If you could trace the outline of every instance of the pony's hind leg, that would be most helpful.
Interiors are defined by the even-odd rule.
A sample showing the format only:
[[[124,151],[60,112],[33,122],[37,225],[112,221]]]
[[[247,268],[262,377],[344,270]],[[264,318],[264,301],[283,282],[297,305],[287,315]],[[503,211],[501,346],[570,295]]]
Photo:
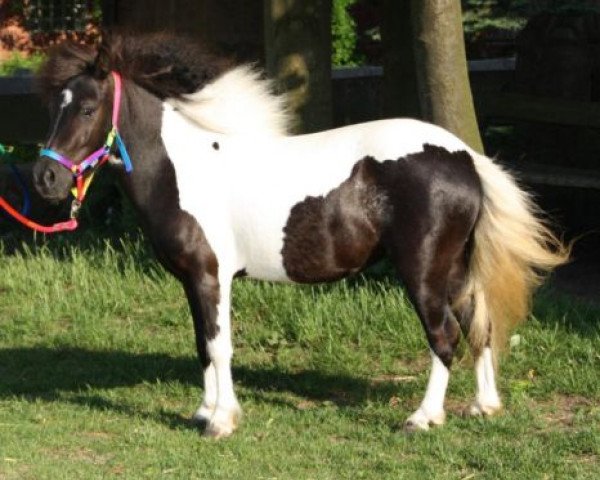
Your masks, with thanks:
[[[464,336],[471,345],[471,350],[475,360],[474,367],[477,387],[475,399],[468,410],[471,415],[493,415],[502,409],[502,404],[496,387],[495,374],[495,364],[491,347],[491,325],[488,325],[488,332],[486,338],[473,342],[469,335],[472,324],[476,316],[487,316],[487,310],[484,297],[480,293],[476,293],[472,284],[467,285],[465,279],[461,281],[462,285],[457,288],[457,294],[453,296],[453,310],[460,323]],[[483,349],[478,345],[484,344]]]
[[[431,350],[432,366],[429,379],[424,397],[419,407],[406,421],[406,429],[411,430],[427,430],[430,425],[439,425],[445,422],[444,400],[450,374],[450,370],[460,335],[460,325],[452,309],[451,300],[454,293],[464,285],[466,272],[466,263],[470,234],[475,215],[471,212],[464,217],[460,217],[453,223],[447,223],[447,215],[432,215],[421,233],[400,228],[395,234],[390,253],[424,329]]]
[[[409,250],[396,252],[394,258],[400,277],[404,280],[407,292],[413,303],[426,333],[431,350],[432,366],[429,379],[424,397],[419,407],[407,420],[405,425],[407,430],[427,430],[430,425],[442,425],[445,420],[444,400],[449,378],[451,365],[460,334],[460,329],[448,303],[448,280],[452,258],[448,258],[448,252],[440,248],[436,248],[420,255],[413,255]],[[427,242],[423,242],[421,248],[426,249]]]
[[[445,423],[446,414],[444,408],[445,395],[449,379],[449,370],[441,361],[432,349],[431,354],[432,366],[425,394],[423,399],[418,409],[409,416],[405,423],[405,430],[410,431],[428,430],[430,425],[441,425]]]
[[[405,427],[408,431],[421,430],[427,430],[430,425],[442,425],[445,421],[445,416],[444,402],[450,374],[450,368],[458,340],[458,327],[447,305],[444,309],[434,311],[430,310],[425,314],[419,314],[425,327],[431,350],[432,365],[428,382],[423,399],[417,410],[406,420]],[[423,311],[420,307],[417,311]]]
[[[477,391],[475,400],[470,407],[469,414],[477,416],[483,415],[490,416],[495,414],[502,410],[502,404],[496,387],[494,362],[491,348],[487,345],[475,361],[475,373],[477,385]]]
[[[389,204],[382,241],[392,260],[421,321],[431,350],[432,366],[430,377],[425,395],[419,407],[408,419],[406,425],[408,429],[428,429],[429,425],[443,423],[445,418],[444,402],[449,376],[449,371],[460,335],[460,328],[451,308],[450,299],[454,286],[453,278],[457,262],[464,262],[470,239],[479,214],[482,198],[480,181],[469,153],[459,151],[452,153],[442,148],[424,144],[422,151],[395,162],[383,162],[377,180],[382,184]]]

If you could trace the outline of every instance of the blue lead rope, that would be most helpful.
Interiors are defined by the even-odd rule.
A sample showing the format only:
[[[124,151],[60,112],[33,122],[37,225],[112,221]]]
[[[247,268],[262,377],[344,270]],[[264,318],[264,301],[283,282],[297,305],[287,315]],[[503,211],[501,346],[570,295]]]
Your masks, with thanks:
[[[30,194],[26,184],[21,174],[18,169],[12,162],[9,166],[21,189],[23,193],[23,205],[20,213],[25,216],[29,215],[31,207],[31,203]]]

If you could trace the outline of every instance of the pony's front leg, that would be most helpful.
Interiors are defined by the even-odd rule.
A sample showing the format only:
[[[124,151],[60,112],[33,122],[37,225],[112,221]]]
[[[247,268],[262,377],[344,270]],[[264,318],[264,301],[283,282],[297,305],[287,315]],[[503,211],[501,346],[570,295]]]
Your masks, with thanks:
[[[204,399],[192,419],[206,426],[204,435],[216,438],[226,437],[232,434],[236,428],[241,417],[241,410],[234,392],[231,371],[232,349],[230,327],[230,300],[231,280],[226,278],[218,283],[213,279],[211,283],[205,281],[185,285],[193,317],[199,356],[204,370]]]
[[[204,390],[203,399],[199,407],[194,414],[192,419],[196,423],[204,427],[208,426],[210,420],[215,410],[217,399],[217,383],[214,365],[209,361],[208,366],[203,369],[203,380]]]
[[[241,409],[235,395],[231,371],[231,360],[233,353],[231,337],[230,309],[231,283],[231,277],[221,279],[220,286],[220,301],[217,308],[217,329],[216,336],[207,339],[207,348],[211,364],[205,372],[205,385],[213,381],[213,385],[216,389],[216,400],[213,412],[205,431],[205,435],[216,438],[225,437],[231,435],[238,425],[241,418]],[[210,389],[207,393],[211,394]]]

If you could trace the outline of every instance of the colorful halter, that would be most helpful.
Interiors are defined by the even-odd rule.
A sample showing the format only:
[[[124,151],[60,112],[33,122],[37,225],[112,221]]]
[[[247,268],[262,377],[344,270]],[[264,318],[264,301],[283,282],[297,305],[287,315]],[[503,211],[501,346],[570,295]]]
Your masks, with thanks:
[[[21,223],[34,230],[43,233],[54,233],[67,230],[74,230],[78,227],[77,216],[80,208],[94,175],[94,169],[105,163],[108,159],[112,148],[115,142],[126,171],[129,175],[133,169],[130,157],[118,130],[118,124],[121,101],[122,85],[120,74],[111,71],[114,82],[114,92],[112,116],[112,127],[103,146],[88,156],[81,163],[76,164],[71,160],[52,149],[46,148],[40,150],[40,156],[45,156],[56,161],[72,172],[75,182],[75,187],[71,190],[74,197],[72,204],[69,221],[57,223],[50,226],[43,226],[23,216],[8,204],[4,199],[0,196],[0,206]],[[83,177],[88,170],[92,170],[88,177]]]
[[[41,149],[40,156],[45,156],[56,161],[66,168],[71,171],[74,177],[76,184],[72,191],[75,201],[81,203],[93,178],[94,171],[84,179],[84,173],[101,165],[108,160],[110,152],[115,141],[126,171],[129,174],[132,170],[132,166],[130,158],[118,130],[118,122],[120,110],[122,86],[120,74],[113,71],[112,74],[114,81],[114,94],[112,116],[112,127],[103,146],[91,154],[78,164],[76,164],[70,159],[51,149],[47,148]]]

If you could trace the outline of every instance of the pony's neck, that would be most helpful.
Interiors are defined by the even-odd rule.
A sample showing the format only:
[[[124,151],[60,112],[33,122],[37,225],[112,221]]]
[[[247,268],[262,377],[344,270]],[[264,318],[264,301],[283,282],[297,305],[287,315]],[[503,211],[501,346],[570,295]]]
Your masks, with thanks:
[[[169,159],[161,138],[162,102],[156,97],[130,81],[124,81],[120,123],[119,128],[123,139],[128,149],[133,165],[133,171],[129,176],[123,171],[121,175],[121,182],[128,196],[141,216],[144,224],[151,228],[160,228],[164,225],[165,217],[171,215],[179,206],[179,197],[174,168]]]

